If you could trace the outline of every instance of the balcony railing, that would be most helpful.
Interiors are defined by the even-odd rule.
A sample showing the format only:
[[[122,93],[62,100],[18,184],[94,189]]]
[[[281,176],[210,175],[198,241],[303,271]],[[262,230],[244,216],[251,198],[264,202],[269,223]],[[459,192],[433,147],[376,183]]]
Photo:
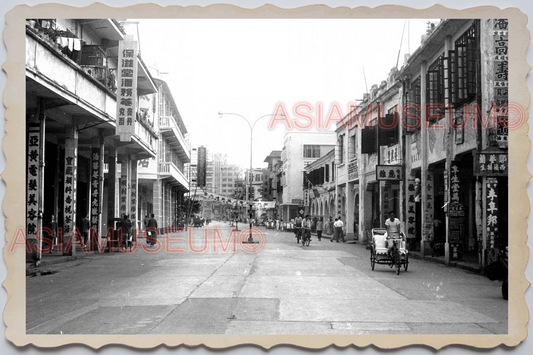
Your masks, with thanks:
[[[183,150],[187,152],[187,157],[189,155],[190,148],[188,140],[182,133],[173,116],[160,116],[159,121],[159,126],[160,130],[171,129],[174,133],[182,146]]]
[[[188,188],[188,181],[185,177],[183,173],[176,167],[174,163],[170,162],[164,162],[159,164],[159,172],[162,176],[163,177],[167,176],[168,177],[172,177],[175,181],[177,183],[182,186],[186,188]]]

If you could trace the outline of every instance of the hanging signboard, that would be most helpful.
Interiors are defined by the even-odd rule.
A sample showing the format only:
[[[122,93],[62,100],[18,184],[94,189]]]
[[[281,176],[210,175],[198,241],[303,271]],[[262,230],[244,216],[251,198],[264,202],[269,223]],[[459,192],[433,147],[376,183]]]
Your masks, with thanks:
[[[504,152],[482,152],[475,154],[474,167],[474,174],[477,176],[508,176],[508,154]]]
[[[357,179],[358,177],[358,161],[357,159],[353,159],[348,165],[348,179],[350,180]]]
[[[90,224],[92,229],[98,232],[99,228],[100,198],[101,194],[100,173],[101,162],[100,157],[100,148],[93,148],[91,154],[92,159],[91,170],[91,210]]]
[[[487,215],[486,220],[486,226],[488,241],[489,248],[495,248],[496,244],[496,240],[498,236],[498,217],[499,215],[498,210],[499,204],[497,192],[498,190],[498,180],[495,178],[487,178],[486,187],[486,211]]]
[[[407,238],[416,238],[416,207],[415,194],[416,188],[414,180],[409,180],[407,187],[407,204],[406,208],[407,208],[406,214],[407,220]]]
[[[135,134],[135,126],[137,99],[137,72],[138,68],[137,57],[138,52],[137,41],[134,41],[132,36],[126,36],[124,40],[119,42],[119,53],[117,69],[118,76],[117,89],[117,109],[116,134],[120,136],[120,141],[131,141],[131,136]]]
[[[403,169],[402,165],[376,165],[376,179],[379,181],[399,181],[403,180]]]
[[[26,227],[27,237],[32,239],[36,237],[36,232],[38,228],[38,192],[41,187],[40,184],[39,176],[40,144],[40,130],[39,126],[30,125],[28,135],[28,149],[27,172],[27,196],[28,196],[26,209],[27,213]]]

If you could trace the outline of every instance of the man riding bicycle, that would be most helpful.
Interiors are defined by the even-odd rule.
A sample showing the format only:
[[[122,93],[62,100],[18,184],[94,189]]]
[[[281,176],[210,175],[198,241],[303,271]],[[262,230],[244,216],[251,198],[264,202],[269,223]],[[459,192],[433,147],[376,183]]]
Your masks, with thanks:
[[[389,214],[389,219],[386,220],[385,224],[387,231],[387,237],[388,255],[391,256],[391,252],[394,247],[394,240],[400,239],[401,238],[400,231],[401,227],[401,223],[399,219],[395,218],[395,213],[391,211]]]
[[[298,216],[294,219],[295,225],[295,234],[297,239],[297,243],[299,243],[302,236],[302,218],[299,216]]]

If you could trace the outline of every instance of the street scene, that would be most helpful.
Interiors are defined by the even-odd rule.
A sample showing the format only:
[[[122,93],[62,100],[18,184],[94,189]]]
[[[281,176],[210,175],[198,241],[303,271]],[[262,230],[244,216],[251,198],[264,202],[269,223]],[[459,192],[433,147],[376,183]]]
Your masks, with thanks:
[[[207,239],[201,229],[193,230],[193,252],[188,246],[186,231],[171,234],[170,249],[184,249],[183,253],[161,251],[151,254],[140,248],[132,253],[118,252],[92,255],[77,260],[52,263],[39,268],[42,274],[29,276],[26,281],[27,303],[26,329],[28,334],[338,334],[507,334],[507,302],[501,298],[501,282],[490,280],[469,270],[415,258],[409,259],[409,269],[398,277],[393,269],[386,265],[378,265],[371,271],[370,252],[364,245],[348,240],[344,243],[330,243],[331,235],[318,240],[314,234],[308,247],[296,242],[295,233],[259,228],[264,235],[264,244],[257,244],[258,252],[245,252],[240,244],[234,253],[232,243],[228,244],[230,228],[228,223],[214,222],[208,228]],[[215,229],[220,231],[221,240],[212,238]]]
[[[27,18],[25,22],[26,54],[26,114],[25,217],[10,251],[26,248],[26,334],[34,334],[448,334],[509,334],[509,261],[513,236],[509,235],[510,214],[508,177],[513,158],[508,152],[510,130],[519,128],[524,119],[509,100],[509,19],[264,19],[79,19]],[[341,38],[359,38],[369,55],[363,58],[361,48],[346,46]]]

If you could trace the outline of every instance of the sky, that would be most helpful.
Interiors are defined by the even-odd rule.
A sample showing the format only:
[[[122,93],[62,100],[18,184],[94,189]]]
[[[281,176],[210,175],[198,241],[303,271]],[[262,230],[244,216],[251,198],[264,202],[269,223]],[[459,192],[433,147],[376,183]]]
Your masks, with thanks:
[[[413,53],[420,44],[421,37],[426,31],[428,19],[381,19],[377,20],[361,19],[134,19],[138,24],[127,25],[128,33],[139,33],[141,56],[146,65],[157,68],[168,83],[177,106],[189,132],[192,146],[206,145],[211,153],[226,153],[230,162],[248,168],[250,159],[250,127],[240,116],[225,114],[220,117],[219,112],[239,114],[252,124],[260,117],[274,114],[276,107],[282,106],[287,112],[286,118],[292,122],[296,118],[294,111],[297,104],[311,105],[312,129],[317,127],[317,117],[320,110],[323,124],[335,103],[341,108],[342,115],[348,114],[349,105],[362,97],[373,84],[380,84],[396,65],[400,51],[398,67],[402,67],[405,53]],[[259,119],[253,130],[253,168],[265,167],[264,159],[274,150],[282,150],[286,125],[277,120],[272,130],[273,115]],[[305,123],[301,117],[298,122]]]

